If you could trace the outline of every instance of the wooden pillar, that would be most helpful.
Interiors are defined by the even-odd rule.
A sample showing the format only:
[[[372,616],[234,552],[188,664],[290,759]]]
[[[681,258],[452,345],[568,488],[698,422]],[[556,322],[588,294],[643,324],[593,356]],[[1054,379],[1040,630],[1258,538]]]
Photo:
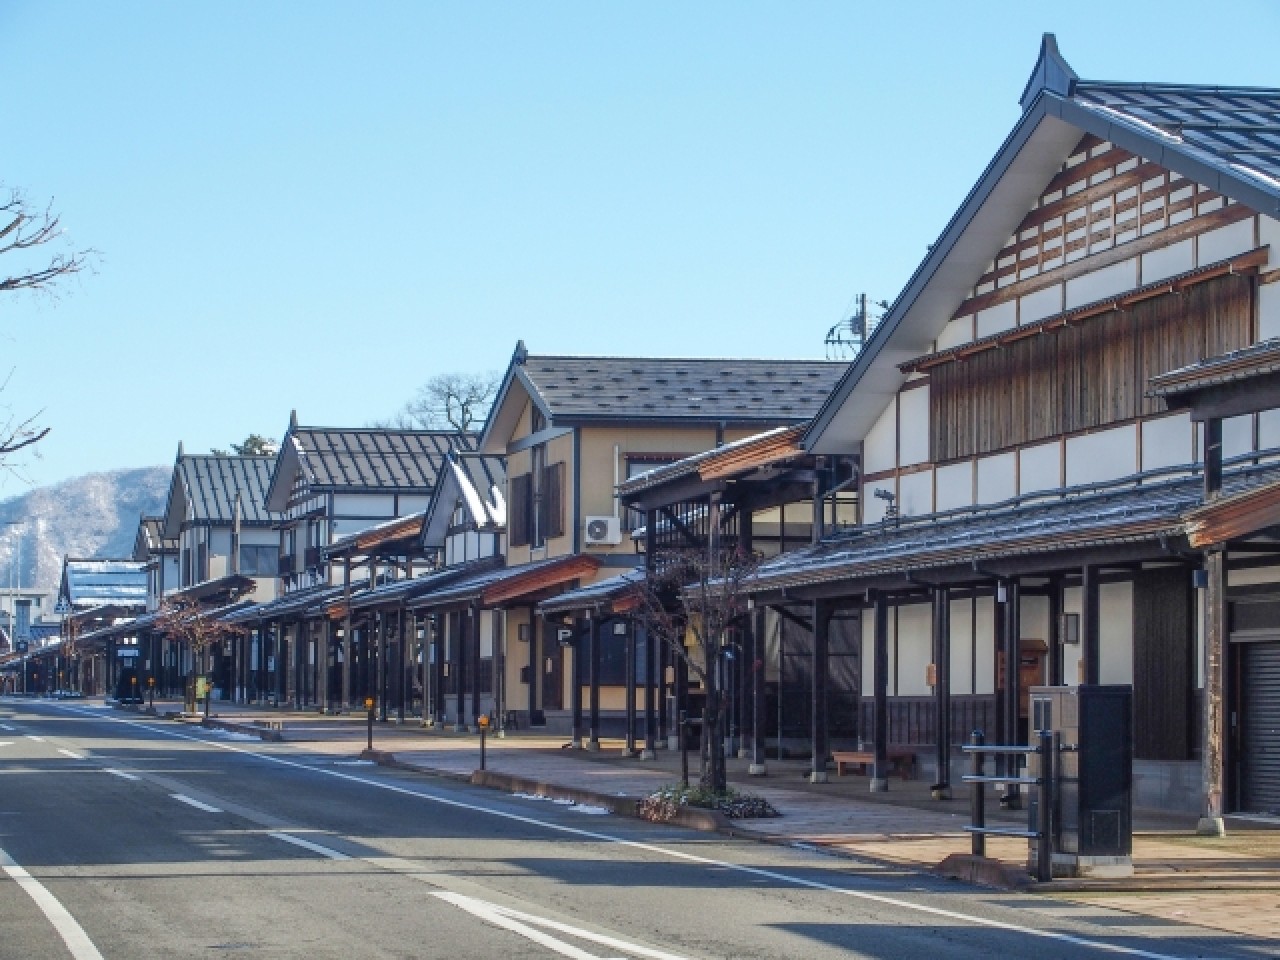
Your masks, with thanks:
[[[601,643],[600,632],[602,625],[600,621],[588,613],[585,624],[588,647],[588,670],[589,692],[588,719],[588,737],[585,746],[586,750],[595,751],[599,749],[600,715],[600,687]]]
[[[1082,604],[1080,628],[1083,669],[1082,684],[1100,684],[1100,620],[1098,567],[1087,564],[1082,571]]]
[[[809,779],[811,783],[825,783],[829,780],[826,768],[829,749],[827,730],[829,646],[830,625],[833,611],[830,601],[819,600],[812,603],[813,650],[811,704],[811,740],[812,752]]]
[[[1220,418],[1210,418],[1204,422],[1205,439],[1204,444],[1204,495],[1206,500],[1211,500],[1220,496],[1222,481],[1222,422]]]
[[[468,624],[465,611],[459,610],[449,615],[454,629],[450,629],[454,650],[454,661],[451,667],[456,705],[454,732],[466,731],[465,704],[466,695],[465,674],[465,650],[467,642]]]
[[[582,648],[586,640],[584,624],[590,621],[577,620],[573,625],[572,644],[570,648],[571,662],[570,670],[571,694],[570,700],[571,714],[571,743],[573,748],[580,749],[583,745],[583,699],[582,695],[583,679],[583,657]]]
[[[433,686],[432,713],[434,722],[442,727],[446,721],[446,711],[444,690],[445,686],[445,635],[447,624],[447,615],[437,612],[432,614],[432,636],[434,685]]]
[[[1206,551],[1207,588],[1205,594],[1205,667],[1202,763],[1204,809],[1196,830],[1202,835],[1219,836],[1224,833],[1227,751],[1226,719],[1227,709],[1226,666],[1228,638],[1227,575],[1226,550],[1219,547]]]
[[[636,748],[637,736],[637,691],[638,681],[636,667],[637,648],[635,624],[628,625],[625,641],[626,664],[625,669],[625,744],[622,752],[624,757],[635,757],[638,752]]]
[[[884,792],[888,789],[888,602],[883,594],[875,593],[873,601],[873,652],[874,732],[874,755],[873,774],[870,784],[871,792]]]
[[[751,680],[751,733],[748,775],[763,776],[767,774],[765,751],[765,720],[766,682],[765,659],[764,614],[763,609],[753,609],[750,614],[750,645],[749,658],[751,662],[750,674]]]
[[[480,681],[481,649],[481,612],[478,604],[474,603],[467,609],[468,630],[471,658],[469,673],[472,703],[471,708],[472,725],[478,731],[480,718],[482,711]]]
[[[406,717],[406,704],[411,688],[409,681],[412,660],[411,659],[410,642],[406,629],[406,612],[402,605],[397,611],[398,661],[398,672],[397,723],[404,724]]]
[[[936,587],[933,591],[933,641],[936,753],[936,777],[931,793],[934,800],[950,799],[951,729],[950,650],[950,593],[946,587]]]
[[[1004,582],[1005,600],[1003,613],[1005,624],[1003,635],[1003,674],[1002,679],[1003,725],[1001,731],[1001,741],[1009,746],[1019,744],[1020,688],[1020,589],[1018,580],[1012,579]],[[1017,809],[1020,805],[1021,792],[1017,785],[1009,785],[1006,790],[1003,802],[1010,808]],[[1004,773],[1011,777],[1018,775],[1019,757],[1006,757]]]
[[[371,627],[376,617],[376,647],[374,651],[377,661],[375,679],[378,713],[380,722],[387,722],[387,705],[388,687],[386,617],[384,612],[372,612],[371,617]]]
[[[1063,660],[1063,631],[1062,616],[1063,610],[1062,593],[1063,587],[1061,577],[1054,576],[1050,580],[1048,587],[1049,591],[1049,632],[1047,682],[1049,686],[1062,686],[1064,681]]]
[[[340,710],[349,711],[352,701],[352,664],[354,652],[352,621],[350,609],[350,559],[344,560],[343,574],[344,624],[342,643],[342,678]]]
[[[539,633],[534,608],[531,604],[528,608],[528,671],[529,675],[528,694],[529,724],[533,726],[537,720],[538,690],[542,675],[541,663],[538,652],[539,648]]]

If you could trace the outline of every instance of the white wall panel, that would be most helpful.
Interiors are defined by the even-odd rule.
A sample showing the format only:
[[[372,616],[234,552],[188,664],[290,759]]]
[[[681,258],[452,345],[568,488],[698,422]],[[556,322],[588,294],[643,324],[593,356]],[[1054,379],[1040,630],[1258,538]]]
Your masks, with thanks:
[[[973,467],[971,462],[963,462],[936,468],[936,493],[935,508],[938,512],[973,505]]]
[[[896,464],[896,408],[897,400],[896,395],[886,406],[864,439],[863,449],[864,472],[873,473],[895,468]]]
[[[1137,434],[1135,425],[1131,424],[1119,428],[1068,438],[1066,444],[1066,480],[1068,486],[1108,480],[1130,475],[1137,471]]]
[[[862,488],[861,499],[863,514],[863,524],[870,524],[877,523],[883,519],[888,504],[883,500],[874,496],[875,489],[880,488],[894,489],[893,479],[885,481],[864,484]]]
[[[1049,600],[1047,596],[1025,595],[1020,597],[1020,639],[1042,641],[1047,645],[1049,638]]]
[[[1223,458],[1229,458],[1253,451],[1253,424],[1251,415],[1230,418],[1224,419],[1222,423],[1223,439]]]
[[[1092,272],[1068,281],[1066,285],[1066,293],[1065,302],[1068,309],[1115,295],[1133,288],[1137,285],[1137,259],[1130,259]]]
[[[1017,301],[1011,299],[985,310],[979,311],[977,315],[977,336],[980,338],[1010,329],[1016,325],[1017,319]]]
[[[1205,265],[1254,249],[1254,221],[1250,218],[1202,234],[1197,238],[1198,248],[1198,265]]]
[[[395,497],[390,494],[334,494],[334,513],[339,516],[366,517],[394,517]],[[351,529],[344,529],[342,535],[353,532]]]
[[[1076,687],[1079,683],[1080,667],[1082,644],[1063,644],[1063,678],[1066,685]],[[1063,612],[1079,615],[1081,611],[1081,590],[1078,586],[1063,589]]]
[[[1133,586],[1131,582],[1104,584],[1099,585],[1100,650],[1100,682],[1106,684],[1133,684]]]
[[[976,623],[974,635],[975,672],[973,693],[978,694],[990,694],[994,692],[995,651],[994,646],[995,631],[994,622],[994,599],[990,597],[977,598]]]
[[[996,503],[1016,496],[1016,453],[1010,452],[993,456],[980,458],[977,462],[977,502],[981,504]]]
[[[931,630],[932,626],[932,610],[930,604],[914,604],[898,607],[897,644],[897,679],[896,696],[927,696],[932,690],[926,683],[926,667],[932,660]]]
[[[1036,322],[1063,311],[1063,286],[1058,283],[1044,289],[1026,295],[1020,298],[1019,313],[1019,323],[1023,325]]]
[[[951,692],[955,695],[964,695],[973,693],[973,621],[972,616],[973,602],[971,598],[955,599],[950,602],[950,646]]]
[[[900,516],[917,516],[933,512],[933,471],[923,471],[917,473],[904,475],[899,478],[898,491],[898,504]]]
[[[1142,471],[1193,463],[1195,458],[1194,435],[1189,412],[1146,421],[1142,425]]]
[[[1022,449],[1019,453],[1019,493],[1026,493],[1057,488],[1061,485],[1060,465],[1061,457],[1060,443],[1052,442]]]
[[[864,609],[862,613],[861,646],[861,695],[866,698],[874,697],[874,611],[870,609]]]
[[[1280,567],[1271,567],[1269,568],[1247,568],[1228,571],[1228,587],[1246,586],[1267,585],[1280,583]]]
[[[1260,245],[1270,247],[1268,265],[1273,268],[1280,265],[1280,221],[1261,214],[1258,218],[1258,232]]]
[[[950,321],[939,336],[936,342],[936,350],[943,350],[972,341],[973,317],[969,315]]]
[[[1271,283],[1258,286],[1259,339],[1263,340],[1280,337],[1280,283]],[[1273,263],[1280,254],[1272,252]]]
[[[1142,276],[1141,283],[1148,284],[1193,269],[1195,265],[1194,238],[1189,238],[1180,242],[1144,254],[1141,259]]]
[[[899,466],[906,466],[927,462],[930,458],[930,420],[929,389],[928,385],[900,392],[898,397],[899,411]]]
[[[1280,409],[1266,410],[1259,413],[1259,449],[1267,449],[1280,447]]]

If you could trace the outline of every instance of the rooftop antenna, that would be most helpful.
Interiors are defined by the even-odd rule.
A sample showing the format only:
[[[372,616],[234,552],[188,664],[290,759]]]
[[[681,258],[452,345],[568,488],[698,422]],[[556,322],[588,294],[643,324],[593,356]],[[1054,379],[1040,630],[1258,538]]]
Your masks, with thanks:
[[[883,317],[883,312],[876,316],[870,314],[869,307],[875,307],[880,311],[887,311],[889,304],[884,300],[870,302],[866,293],[857,295],[857,307],[853,314],[830,328],[825,339],[826,355],[828,360],[851,360],[857,357]]]

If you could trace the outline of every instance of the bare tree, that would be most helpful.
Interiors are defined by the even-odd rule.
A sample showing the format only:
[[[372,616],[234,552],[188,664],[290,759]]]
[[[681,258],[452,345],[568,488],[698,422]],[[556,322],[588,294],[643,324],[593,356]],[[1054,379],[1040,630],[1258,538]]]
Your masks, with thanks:
[[[650,637],[666,646],[673,656],[686,662],[691,676],[700,683],[705,693],[702,727],[700,785],[721,794],[727,790],[724,739],[728,701],[723,695],[729,659],[736,649],[731,636],[744,624],[749,610],[746,582],[758,567],[759,557],[738,548],[719,550],[683,551],[662,556],[646,581],[641,596],[641,610]]]
[[[6,199],[0,201],[0,255],[11,255],[4,262],[6,267],[0,274],[0,292],[31,290],[55,296],[60,281],[87,268],[96,253],[90,249],[77,250],[66,246],[67,238],[61,226],[60,218],[49,205],[41,209],[30,204],[20,189],[10,189]],[[0,420],[0,465],[10,455],[34,445],[48,435],[50,428],[38,426],[39,413],[31,416],[10,416]],[[7,376],[0,391],[9,385]]]
[[[193,664],[198,664],[201,670],[207,667],[207,655],[214,645],[229,637],[243,635],[248,631],[240,625],[226,623],[217,619],[197,600],[189,597],[170,597],[163,600],[154,622],[154,630],[180,643],[185,644],[192,654]]]
[[[426,381],[411,399],[391,419],[374,425],[404,429],[451,429],[462,432],[478,429],[486,419],[501,382],[501,374],[496,372],[478,373],[455,373],[438,374]]]

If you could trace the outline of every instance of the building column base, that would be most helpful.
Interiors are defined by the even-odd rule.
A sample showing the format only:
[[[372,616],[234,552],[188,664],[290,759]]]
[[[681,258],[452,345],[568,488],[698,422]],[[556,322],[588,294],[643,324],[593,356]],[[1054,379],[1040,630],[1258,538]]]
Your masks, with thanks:
[[[938,785],[931,788],[930,795],[933,800],[937,801],[952,800],[952,792],[949,785]]]
[[[600,749],[600,744],[598,739],[593,738],[585,742],[584,749],[589,752],[598,752]]]
[[[809,775],[808,780],[810,783],[817,784],[828,783],[830,779],[826,771],[812,771]]]
[[[656,760],[656,751],[652,749],[646,748],[639,752],[639,759],[646,761],[651,761]]]
[[[888,792],[889,785],[887,778],[871,778],[869,788],[871,793]]]
[[[1219,816],[1203,816],[1198,819],[1196,830],[1196,834],[1200,836],[1217,837],[1225,836],[1225,824],[1223,818]]]
[[[748,767],[748,775],[753,776],[767,776],[767,765],[764,763],[751,763]]]

